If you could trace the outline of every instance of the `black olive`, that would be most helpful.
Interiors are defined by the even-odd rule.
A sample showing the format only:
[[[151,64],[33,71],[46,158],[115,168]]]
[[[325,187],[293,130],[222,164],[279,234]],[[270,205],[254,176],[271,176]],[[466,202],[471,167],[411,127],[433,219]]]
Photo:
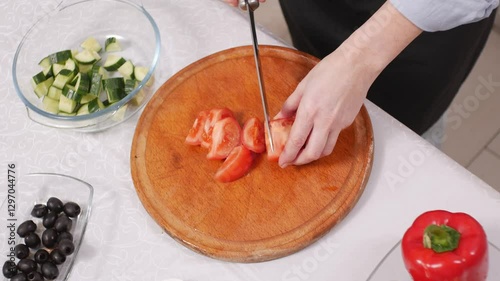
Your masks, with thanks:
[[[80,214],[81,210],[80,206],[76,203],[72,202],[68,202],[64,205],[63,209],[64,213],[69,217],[76,217]]]
[[[37,270],[38,265],[37,264],[34,260],[30,259],[22,259],[18,262],[17,266],[19,270],[26,274]]]
[[[42,264],[41,268],[41,272],[44,277],[49,280],[51,280],[55,279],[59,275],[59,271],[57,267],[54,263],[50,262],[46,262]]]
[[[59,232],[58,238],[58,242],[59,242],[63,240],[68,240],[73,241],[73,235],[69,232],[61,232],[60,234]]]
[[[48,248],[52,248],[56,245],[58,236],[58,232],[54,229],[53,228],[49,228],[43,231],[41,239],[43,245]]]
[[[36,248],[39,246],[40,246],[41,241],[39,236],[35,233],[33,232],[29,234],[24,238],[25,245],[26,244],[29,248]]]
[[[48,209],[46,205],[42,204],[36,204],[33,208],[31,212],[31,214],[33,217],[40,218],[44,217],[48,212]]]
[[[27,280],[30,281],[43,281],[45,280],[41,273],[37,272],[32,272],[28,274],[27,275]]]
[[[17,274],[17,265],[13,262],[8,260],[7,262],[6,260],[2,268],[2,270],[3,276],[7,278],[11,278]]]
[[[48,261],[50,256],[48,252],[44,249],[39,249],[34,255],[34,257],[35,261],[39,264],[43,264],[44,262]]]
[[[26,274],[22,273],[20,273],[16,275],[11,278],[10,281],[27,281],[27,279]]]
[[[63,205],[64,206],[61,200],[55,197],[50,197],[47,202],[47,206],[49,210],[56,213],[60,213],[63,209]]]
[[[50,254],[50,259],[54,264],[59,265],[65,262],[66,261],[66,257],[63,252],[59,249],[54,249]]]
[[[25,238],[28,234],[33,232],[36,231],[37,227],[35,223],[31,220],[28,220],[20,224],[17,230],[17,234],[21,237]]]
[[[54,225],[58,217],[58,214],[54,212],[48,212],[43,218],[43,222],[42,222],[44,227],[47,228],[52,228]]]
[[[74,251],[75,248],[73,242],[69,240],[66,239],[59,242],[58,247],[66,256],[71,255]]]
[[[29,247],[24,244],[19,244],[14,247],[15,255],[18,259],[23,259],[28,257],[30,253]]]
[[[54,228],[59,232],[63,232],[71,230],[72,224],[72,220],[68,217],[65,215],[60,215],[57,219],[54,225]]]

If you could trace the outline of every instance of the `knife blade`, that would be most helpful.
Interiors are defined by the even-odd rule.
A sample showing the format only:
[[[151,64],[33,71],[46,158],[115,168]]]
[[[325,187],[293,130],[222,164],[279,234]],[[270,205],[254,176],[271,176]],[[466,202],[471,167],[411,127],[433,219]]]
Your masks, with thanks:
[[[274,152],[274,144],[272,134],[270,128],[270,121],[265,90],[263,78],[257,38],[256,29],[255,25],[254,12],[259,6],[259,0],[239,0],[239,7],[243,10],[248,10],[250,21],[250,25],[253,43],[253,47],[255,63],[260,93],[262,106],[263,107],[265,128],[267,131],[268,140],[270,144],[271,151]]]

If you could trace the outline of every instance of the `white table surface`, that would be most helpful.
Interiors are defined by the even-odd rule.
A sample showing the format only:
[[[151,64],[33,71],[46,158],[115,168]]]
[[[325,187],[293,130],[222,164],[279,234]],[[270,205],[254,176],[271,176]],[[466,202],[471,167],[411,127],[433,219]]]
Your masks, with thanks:
[[[138,199],[130,176],[129,153],[138,114],[118,126],[99,133],[83,133],[47,128],[30,121],[22,104],[13,87],[11,69],[16,48],[23,35],[48,4],[53,6],[53,0],[0,1],[0,121],[1,201],[6,195],[6,163],[15,162],[21,175],[33,172],[53,172],[71,175],[91,183],[95,187],[94,205],[86,234],[70,280],[165,280],[177,278],[187,281],[226,280],[236,281],[279,280],[288,281],[309,280],[366,280],[377,264],[400,238],[411,223],[420,213],[433,209],[467,212],[479,220],[484,227],[491,242],[500,246],[500,194],[409,130],[370,102],[366,102],[373,124],[375,139],[375,151],[373,169],[364,193],[355,207],[344,220],[317,242],[296,254],[269,262],[246,264],[223,262],[195,253],[174,241],[148,215]],[[143,4],[155,19],[161,31],[162,52],[158,79],[164,79],[200,58],[221,50],[251,43],[247,19],[237,11],[216,0],[144,0]],[[281,41],[259,31],[259,44],[283,45]],[[82,145],[73,145],[78,140]]]

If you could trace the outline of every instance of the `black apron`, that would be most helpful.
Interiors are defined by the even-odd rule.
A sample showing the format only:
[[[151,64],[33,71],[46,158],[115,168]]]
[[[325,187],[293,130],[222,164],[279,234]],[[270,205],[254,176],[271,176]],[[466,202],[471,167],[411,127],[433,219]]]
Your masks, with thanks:
[[[367,98],[418,134],[422,134],[438,120],[452,102],[460,87],[474,65],[484,46],[491,30],[496,12],[495,9],[490,17],[481,21],[461,26],[447,31],[437,32],[424,32],[411,43],[397,58],[386,67],[370,88]],[[320,58],[324,57],[332,52],[374,13],[385,1],[381,0],[279,0],[291,34],[293,43],[296,48]]]

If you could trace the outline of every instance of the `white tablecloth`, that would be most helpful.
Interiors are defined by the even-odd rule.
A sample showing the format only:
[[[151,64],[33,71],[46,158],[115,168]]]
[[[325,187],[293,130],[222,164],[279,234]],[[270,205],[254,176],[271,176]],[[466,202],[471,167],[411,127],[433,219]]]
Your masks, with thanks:
[[[370,179],[360,200],[348,216],[323,238],[300,252],[274,261],[250,264],[222,262],[195,253],[174,241],[149,217],[138,199],[130,176],[129,157],[132,138],[139,114],[116,127],[97,133],[82,133],[48,128],[34,123],[28,119],[25,108],[15,92],[12,80],[11,67],[16,48],[23,35],[51,0],[25,0],[5,1],[0,1],[0,120],[1,200],[6,197],[6,163],[16,162],[22,174],[34,172],[53,172],[71,175],[91,183],[95,189],[94,204],[86,235],[70,280],[164,280],[175,278],[191,281],[224,280],[238,281],[277,280],[365,280],[380,260],[401,237],[414,219],[422,212],[433,209],[443,209],[466,212],[477,218],[484,227],[491,242],[500,245],[500,194],[423,140],[370,102],[366,102],[373,123],[375,139],[375,156]],[[216,0],[144,0],[143,4],[155,19],[161,31],[162,52],[158,79],[165,79],[194,61],[220,50],[251,43],[247,19],[236,10]],[[280,41],[265,33],[259,32],[259,44],[284,45]]]

